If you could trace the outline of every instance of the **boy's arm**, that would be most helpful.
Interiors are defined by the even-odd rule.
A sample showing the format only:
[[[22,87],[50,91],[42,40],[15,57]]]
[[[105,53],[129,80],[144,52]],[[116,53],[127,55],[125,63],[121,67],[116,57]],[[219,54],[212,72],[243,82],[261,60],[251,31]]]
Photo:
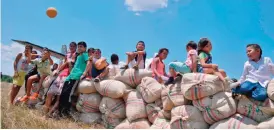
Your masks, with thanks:
[[[197,55],[192,54],[191,56],[192,64],[192,72],[197,72]]]
[[[22,56],[22,53],[19,53],[16,57],[15,61],[14,62],[14,71],[16,74],[18,70],[17,69],[17,65],[19,60]]]
[[[244,69],[242,75],[239,80],[238,82],[239,84],[243,83],[246,79],[246,75],[248,74],[247,61],[244,65]]]
[[[87,77],[88,72],[90,72],[92,67],[92,59],[88,58],[90,59],[88,60],[87,65],[84,72],[83,73],[80,79],[83,79],[86,75]]]
[[[50,64],[51,65],[55,64],[54,63],[50,55],[49,58],[48,57]]]

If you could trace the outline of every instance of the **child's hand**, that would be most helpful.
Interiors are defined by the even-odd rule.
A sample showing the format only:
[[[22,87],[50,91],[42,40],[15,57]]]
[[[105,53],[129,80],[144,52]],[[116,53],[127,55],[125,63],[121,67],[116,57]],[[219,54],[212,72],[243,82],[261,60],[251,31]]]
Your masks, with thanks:
[[[15,78],[19,76],[18,72],[16,71],[15,70],[13,77]]]

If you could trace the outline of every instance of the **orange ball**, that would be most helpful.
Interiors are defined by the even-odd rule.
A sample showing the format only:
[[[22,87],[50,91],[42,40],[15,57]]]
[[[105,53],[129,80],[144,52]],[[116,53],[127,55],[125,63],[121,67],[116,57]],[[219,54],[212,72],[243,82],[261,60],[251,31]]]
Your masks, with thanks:
[[[55,8],[51,7],[49,7],[46,12],[46,15],[47,13],[48,17],[53,18],[57,16],[57,10]]]

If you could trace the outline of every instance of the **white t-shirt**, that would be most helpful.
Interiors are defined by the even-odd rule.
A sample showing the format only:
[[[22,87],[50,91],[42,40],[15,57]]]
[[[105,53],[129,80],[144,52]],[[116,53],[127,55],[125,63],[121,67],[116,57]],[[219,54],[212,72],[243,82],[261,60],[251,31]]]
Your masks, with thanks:
[[[112,64],[111,63],[108,67],[109,69],[109,73],[108,74],[109,78],[112,78],[117,75],[120,71],[120,65]]]
[[[144,60],[141,60],[138,66],[139,69],[145,69],[144,66]],[[130,69],[131,68],[137,64],[138,63],[134,60],[136,59],[132,60],[129,64]]]

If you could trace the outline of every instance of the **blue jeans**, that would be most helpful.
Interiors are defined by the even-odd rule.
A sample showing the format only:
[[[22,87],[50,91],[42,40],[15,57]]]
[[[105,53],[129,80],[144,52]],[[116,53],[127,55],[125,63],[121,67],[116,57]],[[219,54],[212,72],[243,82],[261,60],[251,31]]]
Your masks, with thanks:
[[[231,90],[235,93],[243,94],[249,96],[250,96],[254,99],[260,101],[264,101],[267,97],[267,92],[266,88],[261,86],[257,81],[257,83],[253,83],[248,81],[245,81],[245,82],[241,84],[242,85],[236,88],[234,88]]]

